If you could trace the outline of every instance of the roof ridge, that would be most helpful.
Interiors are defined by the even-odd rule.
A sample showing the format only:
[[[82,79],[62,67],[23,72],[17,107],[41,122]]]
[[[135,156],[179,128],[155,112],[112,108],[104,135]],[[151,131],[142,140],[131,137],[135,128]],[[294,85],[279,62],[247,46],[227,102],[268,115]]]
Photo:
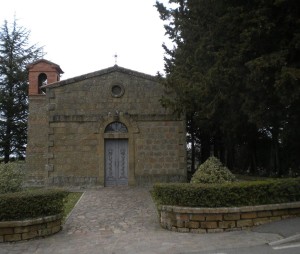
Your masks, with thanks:
[[[50,87],[54,87],[61,86],[91,78],[98,76],[100,76],[111,73],[117,71],[131,75],[139,77],[150,80],[155,80],[158,78],[155,76],[136,71],[116,65],[110,67],[96,71],[66,79],[66,80],[57,81],[57,82],[45,85],[43,88]]]
[[[58,64],[55,63],[50,61],[43,58],[41,59],[39,59],[27,65],[26,68],[28,69],[41,62],[45,62],[56,67],[57,70],[62,74],[64,73]]]

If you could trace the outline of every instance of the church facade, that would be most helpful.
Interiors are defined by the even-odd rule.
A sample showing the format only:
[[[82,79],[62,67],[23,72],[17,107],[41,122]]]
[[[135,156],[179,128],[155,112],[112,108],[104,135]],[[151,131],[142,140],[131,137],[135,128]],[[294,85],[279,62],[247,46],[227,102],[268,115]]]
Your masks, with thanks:
[[[177,117],[161,105],[160,100],[166,91],[158,81],[156,77],[120,67],[116,65],[109,68],[65,80],[60,81],[60,76],[63,72],[57,64],[41,59],[28,66],[29,76],[29,101],[28,140],[26,158],[28,181],[32,184],[65,185],[101,185],[108,186],[131,185],[146,185],[156,182],[169,182],[186,181],[185,120]]]

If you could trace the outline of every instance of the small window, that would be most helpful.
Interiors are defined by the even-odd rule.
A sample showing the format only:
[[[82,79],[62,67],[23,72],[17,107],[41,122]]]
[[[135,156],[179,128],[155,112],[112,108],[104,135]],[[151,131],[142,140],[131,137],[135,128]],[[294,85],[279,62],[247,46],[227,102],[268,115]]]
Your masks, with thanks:
[[[127,128],[123,123],[119,122],[114,122],[110,124],[105,128],[105,133],[126,133],[128,132]]]
[[[123,96],[123,95],[125,91],[124,86],[121,84],[113,84],[111,87],[111,95],[116,98],[118,98],[122,96]]]

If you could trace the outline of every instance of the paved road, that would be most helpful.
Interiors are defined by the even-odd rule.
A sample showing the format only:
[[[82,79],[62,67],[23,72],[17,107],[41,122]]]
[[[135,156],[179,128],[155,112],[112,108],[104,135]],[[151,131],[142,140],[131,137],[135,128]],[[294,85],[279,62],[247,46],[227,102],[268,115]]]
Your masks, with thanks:
[[[265,224],[254,228],[254,231],[258,232],[269,233],[275,233],[279,234],[284,237],[289,237],[296,234],[299,235],[300,233],[300,217],[296,218],[290,219],[288,219],[274,222],[269,224]]]
[[[239,248],[225,249],[215,250],[211,251],[207,251],[187,252],[181,254],[299,254],[300,252],[300,244],[290,244],[288,245],[282,246],[279,248],[273,248],[267,245],[252,246]]]
[[[263,246],[267,243],[278,240],[282,238],[279,234],[272,232],[264,232],[242,231],[208,234],[195,234],[171,232],[160,228],[156,209],[153,203],[148,189],[143,188],[123,187],[121,188],[101,188],[97,190],[90,190],[86,191],[68,219],[62,231],[51,237],[10,244],[8,243],[0,244],[0,254],[61,254],[95,254],[128,254],[143,253],[147,254],[186,253],[215,253],[214,250],[228,249],[247,248],[258,246]]]

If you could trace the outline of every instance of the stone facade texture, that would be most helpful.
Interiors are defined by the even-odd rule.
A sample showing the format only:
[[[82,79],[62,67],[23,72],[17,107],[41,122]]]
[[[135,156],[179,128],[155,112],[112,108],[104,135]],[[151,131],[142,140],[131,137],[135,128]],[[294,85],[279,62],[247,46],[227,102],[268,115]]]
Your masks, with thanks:
[[[184,119],[175,116],[161,105],[160,100],[165,92],[163,87],[155,77],[116,66],[104,70],[49,84],[43,88],[47,90],[45,95],[31,95],[29,99],[28,143],[27,156],[27,168],[29,181],[58,185],[105,185],[105,139],[128,139],[128,185],[141,185],[150,184],[157,181],[184,181],[186,177],[185,124]],[[129,130],[125,133],[106,133],[105,128],[111,123],[116,121],[124,124]],[[113,86],[117,86],[123,90],[121,94],[116,96],[112,91]]]
[[[30,185],[39,185],[44,184],[45,172],[44,168],[47,162],[46,157],[47,146],[48,126],[47,106],[46,99],[45,95],[36,95],[32,96],[29,96],[29,105],[28,128],[28,136],[26,154],[27,175],[26,173],[27,183]]]
[[[62,227],[62,215],[54,215],[50,216],[25,220],[21,221],[6,221],[0,222],[0,242],[13,242],[32,239],[35,238],[48,236],[56,233],[60,231]]]
[[[160,222],[162,227],[169,230],[179,232],[206,233],[232,231],[247,229],[256,226],[271,222],[293,217],[300,216],[300,202],[292,202],[294,203],[273,204],[269,205],[251,206],[242,207],[222,208],[204,208],[188,207],[166,206],[164,205],[160,207]]]

